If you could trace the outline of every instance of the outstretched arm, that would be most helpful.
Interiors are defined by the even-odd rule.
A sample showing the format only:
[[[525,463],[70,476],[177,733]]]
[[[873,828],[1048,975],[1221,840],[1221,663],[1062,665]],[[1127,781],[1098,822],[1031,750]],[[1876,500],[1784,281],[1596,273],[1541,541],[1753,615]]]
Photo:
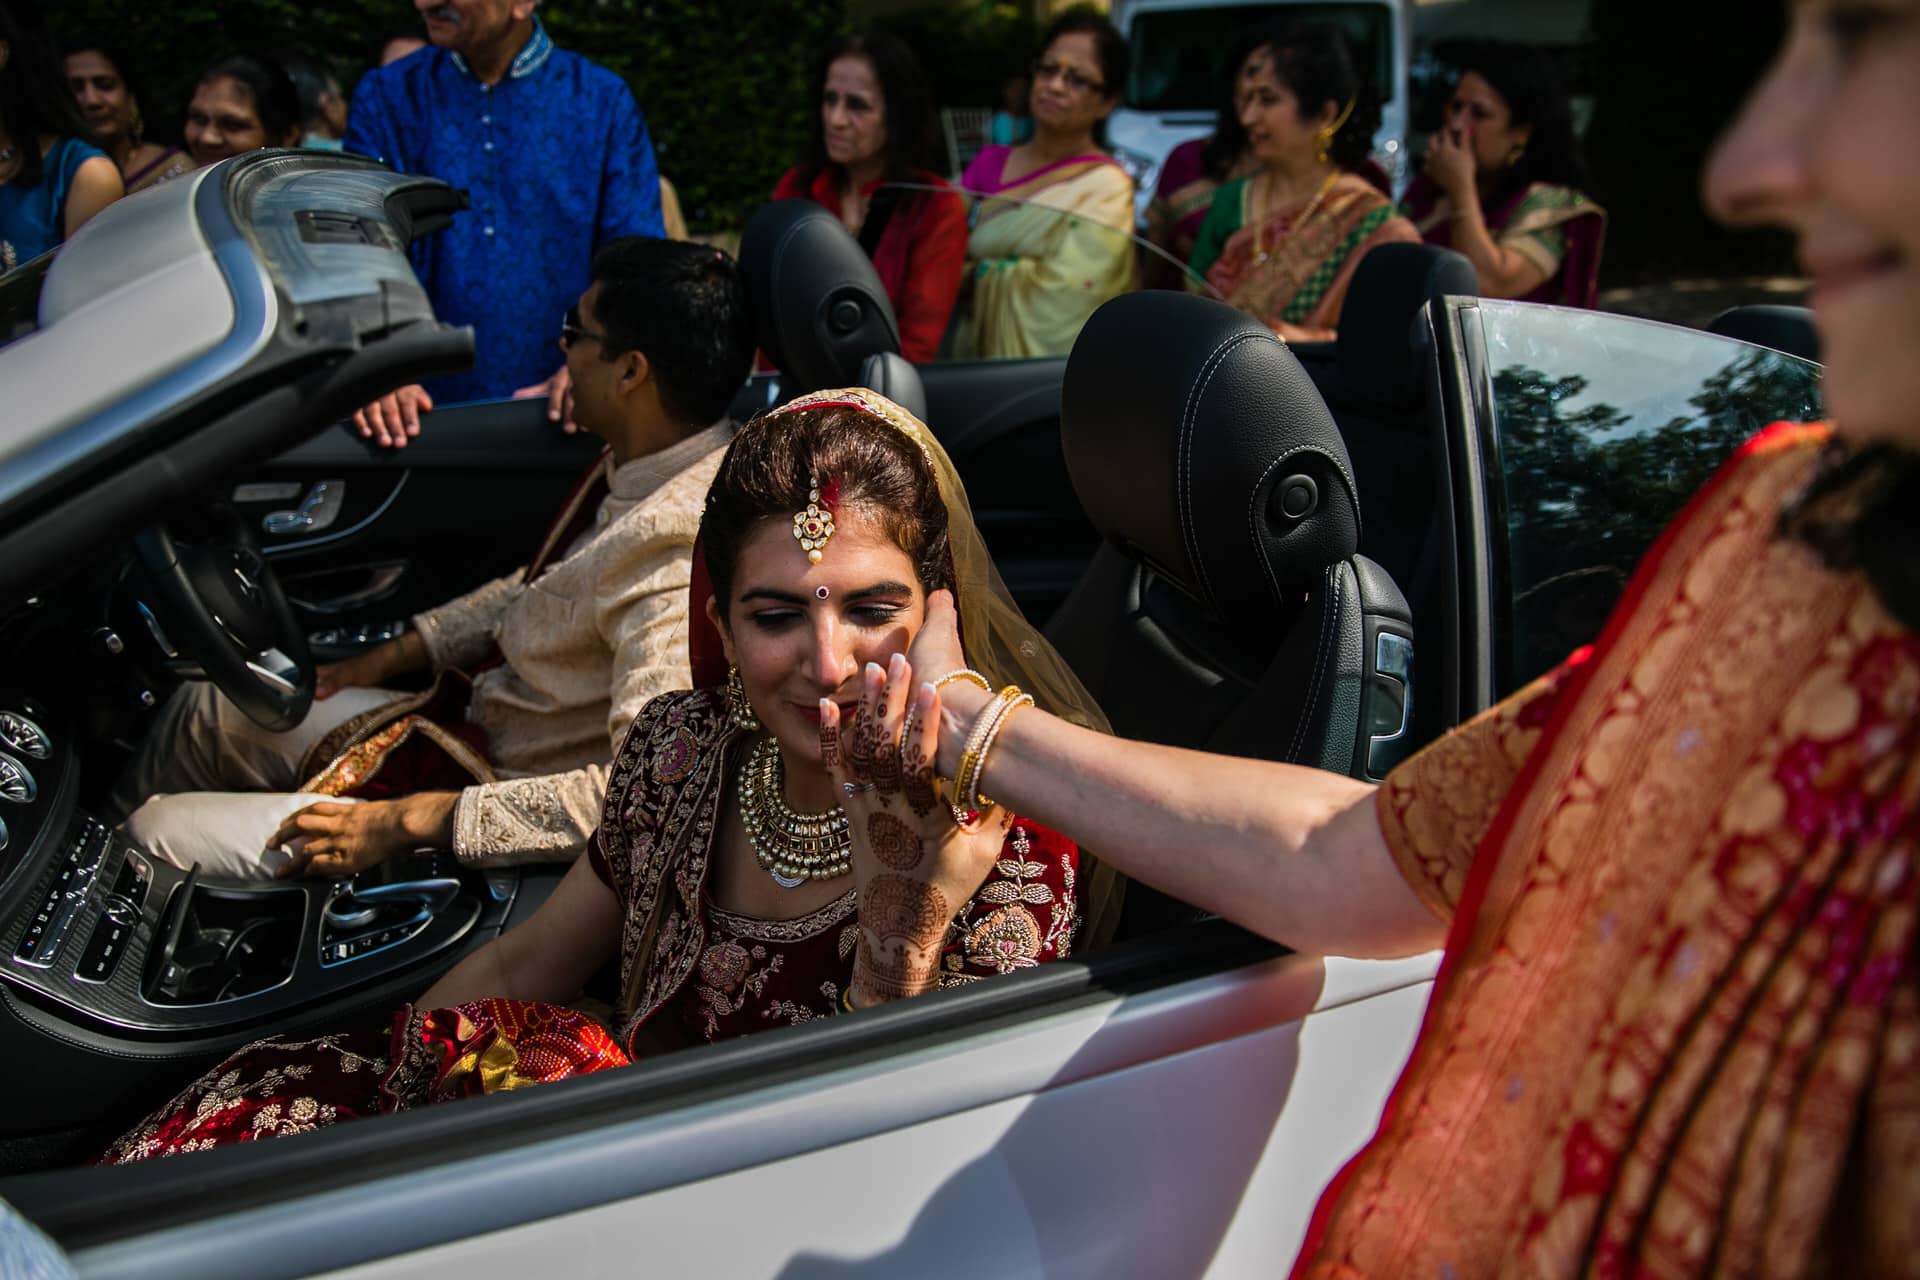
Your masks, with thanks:
[[[1062,832],[1125,874],[1301,951],[1364,957],[1412,955],[1441,944],[1445,926],[1402,876],[1380,829],[1371,785],[1329,772],[1271,762],[1231,758],[1109,737],[1030,708],[1012,714],[994,742],[978,789],[1004,806]],[[963,666],[950,596],[941,591],[930,600],[928,618],[909,655],[916,681],[932,679]],[[961,681],[940,690],[937,771],[953,778],[968,733],[989,695]]]

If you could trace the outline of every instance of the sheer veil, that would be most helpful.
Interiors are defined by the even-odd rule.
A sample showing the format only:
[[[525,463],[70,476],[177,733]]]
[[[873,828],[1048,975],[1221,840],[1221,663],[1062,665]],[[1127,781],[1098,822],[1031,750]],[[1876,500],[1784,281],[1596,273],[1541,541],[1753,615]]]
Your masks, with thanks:
[[[946,451],[922,421],[884,396],[861,387],[811,392],[772,411],[770,417],[809,408],[836,407],[855,408],[892,426],[915,444],[935,476],[947,514],[962,643],[970,663],[997,688],[1013,683],[1032,695],[1039,707],[1072,723],[1109,734],[1112,726],[1088,691],[1045,637],[1021,614],[994,565],[972,515],[963,484]],[[1083,849],[1078,888],[1084,920],[1082,946],[1107,942],[1117,922],[1123,884],[1117,873]],[[705,601],[712,593],[703,555],[695,555],[690,645],[695,687],[718,687],[726,675],[718,636],[706,618]]]

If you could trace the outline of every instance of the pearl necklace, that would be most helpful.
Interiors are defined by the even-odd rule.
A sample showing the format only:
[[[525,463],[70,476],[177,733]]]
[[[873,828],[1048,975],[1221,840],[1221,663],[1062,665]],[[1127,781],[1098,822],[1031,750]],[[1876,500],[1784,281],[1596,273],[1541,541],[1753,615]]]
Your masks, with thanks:
[[[738,797],[747,837],[759,863],[782,888],[795,888],[811,880],[833,879],[850,871],[850,828],[844,809],[836,806],[820,814],[800,814],[787,805],[784,796],[784,768],[776,740],[769,736],[757,743],[738,781]]]
[[[1294,235],[1303,228],[1320,206],[1326,195],[1341,174],[1337,168],[1328,174],[1304,209],[1289,225],[1287,235]],[[1255,225],[1255,249],[1253,261],[1256,265],[1265,263],[1272,254],[1265,244],[1267,217],[1256,210]]]

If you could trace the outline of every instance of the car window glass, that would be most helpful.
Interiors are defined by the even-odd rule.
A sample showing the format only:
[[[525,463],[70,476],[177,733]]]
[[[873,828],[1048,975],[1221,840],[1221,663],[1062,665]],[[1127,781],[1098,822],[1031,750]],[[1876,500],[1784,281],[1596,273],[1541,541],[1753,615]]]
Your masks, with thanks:
[[[1066,356],[1086,319],[1111,297],[1142,288],[1143,281],[1220,298],[1219,292],[1166,251],[1129,231],[1048,206],[1044,198],[1021,200],[962,190],[968,202],[969,248],[959,297],[939,350],[939,360],[965,362]]]
[[[1696,490],[1742,441],[1776,420],[1814,420],[1822,416],[1819,365],[1706,333],[1607,314],[1484,300],[1479,307],[1492,386],[1509,547],[1510,628],[1501,664],[1501,693],[1512,691],[1595,638],[1643,553]]]
[[[1392,9],[1377,3],[1298,3],[1283,5],[1227,5],[1136,13],[1130,31],[1132,66],[1127,85],[1126,104],[1142,111],[1215,111],[1220,105],[1221,88],[1232,72],[1223,63],[1242,32],[1263,21],[1282,16],[1334,23],[1354,44],[1360,67],[1371,68],[1373,82],[1384,92],[1393,84]]]

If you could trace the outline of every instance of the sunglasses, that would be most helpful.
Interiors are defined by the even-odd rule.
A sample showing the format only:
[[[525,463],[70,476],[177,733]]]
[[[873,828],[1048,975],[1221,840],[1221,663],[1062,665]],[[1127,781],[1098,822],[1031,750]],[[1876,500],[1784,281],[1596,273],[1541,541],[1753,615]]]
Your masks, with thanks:
[[[1105,84],[1088,77],[1071,67],[1058,62],[1036,61],[1031,68],[1031,75],[1037,83],[1060,78],[1072,92],[1105,92]]]
[[[595,340],[605,346],[608,342],[607,335],[587,330],[581,324],[577,305],[568,308],[564,314],[559,339],[562,350],[570,350],[576,341],[583,339]]]

